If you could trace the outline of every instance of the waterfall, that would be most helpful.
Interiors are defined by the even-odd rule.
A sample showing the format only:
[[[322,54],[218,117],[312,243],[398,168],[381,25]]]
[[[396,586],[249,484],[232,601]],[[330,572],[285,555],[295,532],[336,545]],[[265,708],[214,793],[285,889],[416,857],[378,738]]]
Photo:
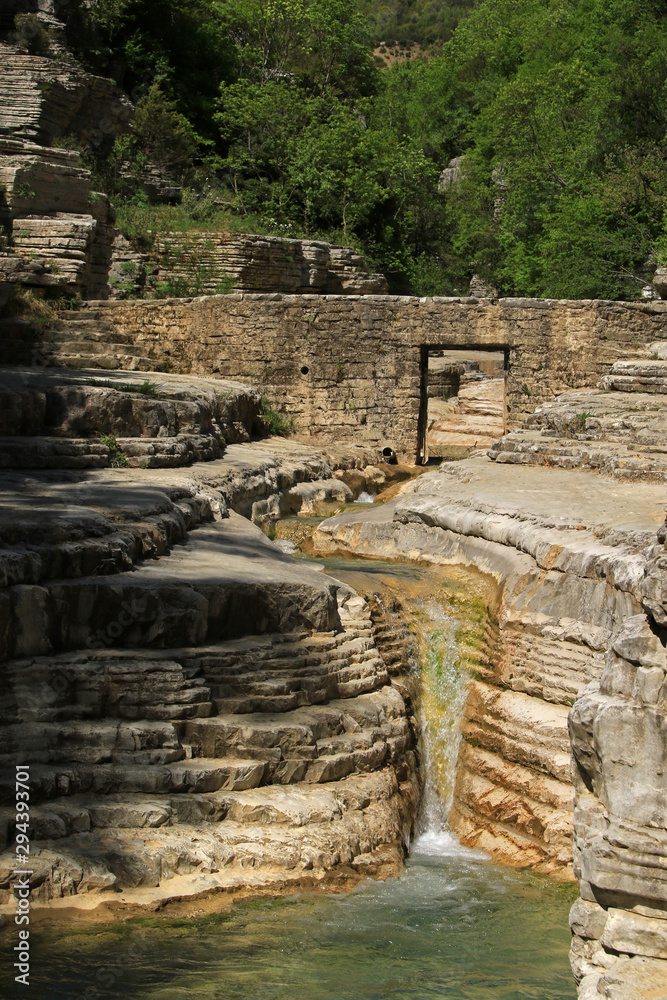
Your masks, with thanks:
[[[446,831],[447,818],[453,799],[458,754],[461,737],[461,724],[469,679],[469,675],[462,662],[458,647],[457,638],[461,623],[445,600],[431,597],[422,600],[414,616],[414,626],[419,642],[422,680],[420,715],[422,738],[423,767],[425,782],[418,826],[418,838],[439,836]]]

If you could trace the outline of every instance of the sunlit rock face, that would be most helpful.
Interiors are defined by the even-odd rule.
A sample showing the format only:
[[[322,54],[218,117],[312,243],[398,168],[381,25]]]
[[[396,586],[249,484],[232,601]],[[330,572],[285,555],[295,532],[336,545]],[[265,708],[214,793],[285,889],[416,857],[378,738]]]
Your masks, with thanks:
[[[581,996],[651,996],[650,988],[664,989],[667,981],[667,781],[667,659],[664,646],[642,615],[626,619],[607,652],[605,667],[600,679],[591,683],[577,701],[570,715],[574,781],[577,794],[575,810],[575,870],[580,881],[581,898],[573,907],[570,920],[573,934],[572,967],[581,984]],[[636,992],[636,974],[648,992]],[[639,956],[641,960],[625,961],[627,955]]]
[[[339,550],[369,555],[416,558],[441,563],[466,563],[480,568],[498,582],[498,594],[491,603],[470,664],[473,676],[465,706],[457,776],[449,822],[466,844],[485,848],[499,860],[572,878],[572,816],[574,792],[570,776],[570,745],[566,718],[580,691],[603,673],[607,644],[624,619],[640,613],[647,560],[652,551],[661,517],[662,487],[648,483],[640,488],[615,483],[612,497],[606,480],[592,474],[526,467],[508,472],[481,455],[463,462],[447,464],[406,486],[399,499],[368,514],[342,514],[321,525],[313,538],[317,550],[323,553]]]
[[[17,376],[4,395],[26,421],[23,454],[0,483],[0,607],[3,618],[0,699],[0,847],[0,914],[13,914],[11,891],[16,813],[10,807],[16,761],[30,768],[32,898],[34,907],[110,908],[120,915],[157,910],[175,901],[189,913],[201,896],[237,891],[289,891],[304,885],[351,886],[367,875],[397,875],[412,834],[419,795],[414,725],[374,643],[368,606],[352,590],[310,566],[290,560],[252,522],[258,503],[298,508],[324,491],[349,489],[331,473],[369,465],[364,449],[331,449],[330,462],[309,447],[281,439],[228,445],[219,431],[248,435],[259,401],[249,386],[155,374],[154,391],[141,393],[129,382],[93,387],[84,407],[85,383],[58,371],[56,382]],[[126,463],[108,468],[110,444],[95,444],[105,462],[74,465],[60,450],[75,422],[80,432],[94,427],[102,412],[120,428],[146,433],[144,444],[174,441],[185,430],[212,431],[223,454],[205,461],[146,468],[127,457],[127,438],[114,439]],[[36,464],[30,441],[40,441],[48,466]],[[164,415],[174,435],[149,436]],[[30,435],[51,418],[51,436]],[[2,439],[3,454],[18,456],[8,440]]]

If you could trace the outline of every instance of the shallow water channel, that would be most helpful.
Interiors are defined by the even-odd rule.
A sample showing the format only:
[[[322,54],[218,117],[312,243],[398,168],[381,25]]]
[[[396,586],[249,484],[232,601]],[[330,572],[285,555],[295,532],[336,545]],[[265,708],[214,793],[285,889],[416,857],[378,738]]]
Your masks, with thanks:
[[[35,935],[30,992],[32,1000],[131,997],[135,1000],[378,1000],[525,1000],[575,1000],[576,991],[569,967],[568,910],[577,894],[576,887],[494,864],[485,854],[462,847],[445,826],[452,793],[461,718],[467,681],[466,646],[473,645],[480,626],[479,606],[489,597],[488,582],[479,576],[414,565],[347,560],[319,560],[328,573],[387,602],[398,595],[419,643],[418,662],[409,668],[420,675],[420,715],[426,783],[418,833],[402,876],[382,882],[368,881],[347,895],[305,893],[295,898],[235,904],[229,912],[200,919],[133,921],[127,924]]]
[[[136,922],[37,940],[29,996],[36,998],[96,998],[131,997],[137,1000],[379,1000],[525,1000],[574,1000],[576,992],[567,960],[569,941],[567,914],[573,899],[573,888],[494,865],[486,856],[460,847],[450,835],[428,834],[417,840],[403,876],[383,883],[367,882],[349,895],[317,896],[235,905],[231,912],[203,920]]]

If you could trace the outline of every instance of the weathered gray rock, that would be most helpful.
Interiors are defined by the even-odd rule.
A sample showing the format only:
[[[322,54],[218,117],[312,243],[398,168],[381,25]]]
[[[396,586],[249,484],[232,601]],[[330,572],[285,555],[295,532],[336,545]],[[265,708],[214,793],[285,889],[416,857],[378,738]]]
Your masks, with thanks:
[[[453,158],[449,161],[447,166],[441,173],[438,182],[438,191],[445,193],[454,185],[458,183],[461,177],[464,158],[463,156]]]
[[[566,469],[589,468],[617,479],[663,481],[667,476],[667,456],[664,448],[665,432],[667,428],[667,402],[660,386],[664,374],[661,361],[621,362],[611,370],[619,373],[605,376],[600,383],[601,391],[585,391],[565,394],[542,406],[524,422],[522,428],[511,432],[491,446],[489,456],[498,463],[516,465],[536,465]]]
[[[667,709],[667,656],[662,642],[651,630],[644,615],[626,619],[607,652],[605,669],[599,682],[593,682],[578,699],[569,717],[577,798],[575,809],[576,852],[575,864],[588,898],[598,901],[600,912],[594,925],[585,926],[574,920],[572,962],[576,977],[592,977],[602,962],[614,975],[604,975],[596,985],[601,996],[644,996],[638,989],[643,976],[634,977],[637,968],[614,957],[626,954],[667,960]],[[597,942],[597,960],[582,961],[576,944],[583,936]],[[660,965],[653,963],[650,970],[652,977]],[[661,973],[667,982],[667,961]]]

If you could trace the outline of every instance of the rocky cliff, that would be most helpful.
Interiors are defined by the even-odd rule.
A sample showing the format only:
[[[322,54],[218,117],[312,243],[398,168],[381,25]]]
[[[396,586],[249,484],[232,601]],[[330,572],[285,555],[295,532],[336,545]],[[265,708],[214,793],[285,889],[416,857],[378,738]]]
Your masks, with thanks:
[[[214,294],[231,290],[257,292],[279,292],[301,294],[384,294],[388,288],[384,275],[370,273],[364,257],[354,250],[320,241],[253,235],[212,232],[157,233],[151,252],[135,251],[123,237],[116,237],[110,275],[111,298],[125,298],[167,287],[178,290],[179,286],[197,294]]]

